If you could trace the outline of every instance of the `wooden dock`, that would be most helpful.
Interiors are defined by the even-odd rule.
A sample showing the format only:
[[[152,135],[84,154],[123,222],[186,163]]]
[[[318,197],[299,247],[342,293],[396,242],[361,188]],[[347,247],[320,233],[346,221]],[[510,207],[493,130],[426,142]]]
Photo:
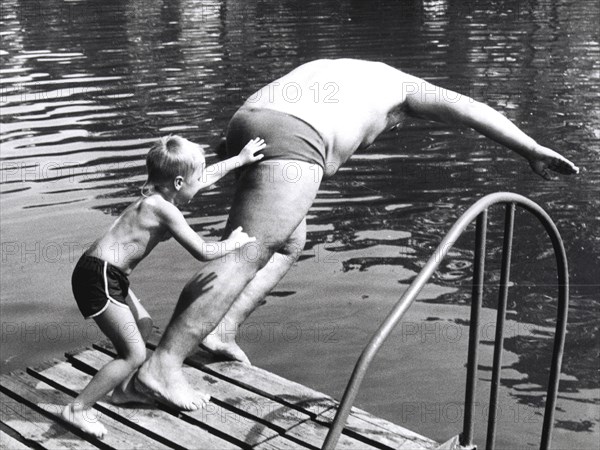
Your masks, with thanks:
[[[199,449],[320,449],[338,405],[334,398],[256,367],[229,361],[218,361],[201,352],[187,359],[184,371],[192,386],[211,395],[209,407],[198,411],[182,412],[160,405],[153,407],[132,407],[116,406],[106,401],[97,402],[94,412],[109,431],[103,440],[95,439],[62,421],[59,415],[62,409],[87,383],[96,371],[116,355],[110,344],[102,343],[87,349],[67,354],[66,361],[54,361],[43,366],[2,376],[0,380],[1,393],[0,449],[48,449]],[[363,410],[354,408],[338,444],[339,449],[436,449],[439,444],[391,422],[378,418]],[[149,352],[154,348],[161,336],[156,332],[148,344]]]

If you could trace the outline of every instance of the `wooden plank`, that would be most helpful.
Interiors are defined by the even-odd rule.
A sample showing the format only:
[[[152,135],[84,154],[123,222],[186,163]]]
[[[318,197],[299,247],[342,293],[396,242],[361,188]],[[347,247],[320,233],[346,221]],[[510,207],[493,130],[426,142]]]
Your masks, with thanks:
[[[2,430],[0,430],[0,448],[8,450],[28,450],[31,448]]]
[[[35,378],[28,374],[11,374],[10,379],[21,384],[19,388],[21,397],[33,402],[40,408],[52,415],[54,419],[64,423],[66,427],[72,430],[84,440],[97,443],[97,439],[85,433],[73,426],[63,421],[61,414],[63,407],[74,398]],[[167,449],[168,447],[102,413],[95,408],[90,416],[101,421],[109,431],[101,441],[114,449],[145,449],[149,447],[160,449]]]
[[[240,410],[251,416],[269,423],[275,429],[282,432],[310,418],[308,414],[275,401],[219,378],[202,371],[199,375],[198,389],[211,395],[213,399]],[[102,349],[99,355],[93,356],[102,360],[95,363],[89,362],[92,367],[97,368],[99,364],[108,362],[112,356],[117,355],[111,345],[103,343],[93,347]],[[83,352],[69,354],[69,358],[76,362],[84,356]]]
[[[285,437],[278,435],[270,439],[262,442],[252,447],[252,449],[271,450],[305,450],[310,447],[299,444],[290,440]]]
[[[116,406],[106,401],[99,401],[95,407],[102,412],[125,424],[169,445],[174,445],[184,448],[216,448],[231,449],[240,447],[217,436],[204,429],[179,419],[165,411],[151,407],[142,407],[138,405],[134,407],[129,407],[122,405]],[[53,385],[73,393],[81,391],[89,382],[91,376],[76,369],[69,363],[63,362],[36,373],[36,376]]]
[[[251,404],[244,399],[244,394],[249,392],[211,376],[196,369],[184,366],[184,372],[193,389],[211,394],[211,402],[205,410],[193,412],[182,412],[182,414],[205,424],[211,428],[226,433],[241,443],[253,446],[264,443],[261,448],[300,448],[299,444],[279,436],[278,432],[261,422],[247,418],[253,416],[250,412],[234,407],[227,409],[216,403],[217,398],[214,394],[226,397],[230,402],[229,406],[242,403],[250,409]],[[110,361],[112,357],[97,350],[86,350],[73,355],[69,355],[70,360],[90,371],[96,371]],[[232,396],[228,388],[242,391],[240,396]],[[260,411],[262,405],[258,404],[254,409]],[[295,425],[300,421],[296,420]]]
[[[295,415],[302,414],[301,420],[296,420],[292,427],[288,427],[281,431],[289,438],[314,448],[321,448],[329,428],[321,424],[310,423],[308,415],[297,410]],[[245,380],[240,377],[230,381],[244,385],[261,385],[265,391],[270,387],[271,379],[275,380],[273,386],[279,386],[283,391],[290,383],[298,391],[306,392],[308,388],[280,377],[264,370],[260,369],[261,378],[257,379],[253,378]],[[184,372],[193,388],[212,394],[210,390],[212,386],[203,384],[198,380],[209,379],[216,379],[198,369],[195,374],[184,367]],[[69,357],[76,361],[86,362],[98,368],[110,360],[109,356],[94,355],[87,352],[81,352],[77,354],[70,354]],[[367,448],[373,444],[360,436],[349,436],[342,435],[338,444],[339,448]],[[234,389],[250,392],[232,383],[220,380],[224,385],[224,391]],[[286,406],[254,393],[255,396],[270,401],[272,405],[278,405],[285,408]],[[307,400],[316,412],[319,399],[315,402],[314,399]],[[100,346],[108,351],[115,352],[110,345],[104,343]],[[224,363],[242,367],[244,374],[247,366],[231,362]],[[324,395],[311,390],[310,395],[320,397]],[[89,358],[100,358],[100,361],[93,361]],[[334,403],[330,403],[332,408]],[[406,442],[403,438],[402,443]]]
[[[329,425],[332,421],[339,403],[331,397],[300,384],[283,378],[254,366],[248,366],[232,361],[216,361],[209,355],[204,352],[199,352],[189,357],[185,362],[193,366],[237,384],[255,392],[281,402],[310,414],[318,421],[325,425]],[[384,419],[379,418],[357,407],[353,407],[345,428],[344,433],[357,438],[367,437],[367,443],[394,448],[435,448],[438,444],[434,441]],[[156,329],[149,341],[149,348],[155,348],[160,339],[160,333]]]
[[[438,443],[417,433],[400,426],[376,417],[369,413],[358,408],[353,408],[352,413],[348,418],[343,432],[353,436],[366,436],[371,440],[390,448],[399,449],[433,449],[438,447]],[[322,423],[332,424],[337,410],[331,409],[318,416],[315,420]],[[384,426],[379,426],[380,420]]]
[[[331,398],[327,395],[311,389],[307,387],[264,370],[255,366],[247,366],[236,362],[226,361],[214,362],[203,354],[199,353],[191,356],[185,361],[191,366],[198,367],[207,372],[259,394],[288,405],[308,414],[313,418],[333,407]]]
[[[200,369],[259,394],[285,404],[308,414],[313,418],[332,407],[331,401],[333,398],[295,382],[283,378],[275,374],[266,371],[255,366],[249,366],[233,361],[216,360],[210,355],[205,352],[200,352],[190,356],[185,362],[189,365]],[[149,337],[148,347],[154,350],[160,339],[160,332],[156,331]]]
[[[310,440],[315,448],[320,449],[325,441],[329,428],[313,421],[308,421],[287,431],[286,436],[298,439],[302,437]],[[358,439],[342,434],[336,446],[336,449],[372,449],[377,448],[366,442],[360,437]]]
[[[303,412],[280,403],[211,375],[199,369],[198,389],[209,394],[214,399],[231,406],[268,423],[275,429],[281,432],[298,425],[298,423],[310,419],[309,415]],[[116,354],[111,345],[103,344],[93,346],[102,350],[98,355],[93,356],[101,359],[97,362],[89,361],[90,365],[96,369],[101,362],[105,364]],[[77,353],[69,353],[69,357],[74,361],[80,360],[84,355],[81,351]],[[87,354],[86,358],[92,356]]]
[[[182,415],[208,426],[213,429],[229,435],[238,441],[241,445],[245,444],[256,445],[278,435],[276,431],[246,417],[237,412],[226,409],[212,400],[206,408],[195,411],[181,411]],[[93,372],[97,371],[113,358],[96,350],[86,350],[70,357],[72,361],[80,363],[87,369]],[[184,367],[184,372],[191,386],[198,391],[210,393],[210,382],[201,378],[202,373],[192,368]]]
[[[270,390],[270,394],[276,398],[310,413],[318,413],[313,419],[324,425],[330,424],[337,410],[338,403],[331,397],[294,382],[282,378],[258,368],[230,362],[206,363],[206,358],[197,354],[189,358],[193,363],[202,365],[203,369],[219,375],[261,393]],[[379,444],[391,448],[399,448],[406,446],[417,448],[435,448],[436,443],[409,430],[373,416],[369,413],[353,406],[343,433],[359,439],[365,439],[365,445],[375,445]],[[322,429],[315,429],[316,435],[324,439]],[[293,436],[296,430],[291,430],[287,434]]]
[[[48,449],[72,449],[97,450],[98,447],[89,442],[84,441],[60,424],[55,422],[45,415],[31,408],[22,402],[12,398],[1,391],[0,396],[1,412],[0,421],[14,431],[25,440],[37,443],[41,448]],[[2,379],[1,387],[4,387],[4,379]]]
[[[328,426],[332,421],[339,404],[333,398],[302,385],[255,367],[251,367],[232,362],[212,362],[203,355],[199,353],[188,358],[190,365],[201,367],[208,372],[216,374],[264,395],[271,395],[275,398],[302,409],[306,412],[317,413],[314,420]],[[435,448],[438,444],[434,441],[398,425],[377,417],[357,407],[353,407],[343,433],[366,442],[364,445],[379,445],[391,448]],[[328,429],[316,428],[314,432],[317,440],[322,443]],[[287,435],[296,437],[296,433],[303,435],[300,430],[288,430]]]

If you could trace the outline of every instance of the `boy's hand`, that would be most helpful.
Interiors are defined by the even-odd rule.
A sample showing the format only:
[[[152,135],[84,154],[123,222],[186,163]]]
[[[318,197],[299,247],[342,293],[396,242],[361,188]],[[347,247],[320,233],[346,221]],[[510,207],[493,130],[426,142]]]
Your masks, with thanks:
[[[242,228],[241,226],[233,230],[228,239],[230,241],[236,246],[243,246],[248,243],[255,242],[257,238],[253,237],[249,237],[247,233],[243,232]]]
[[[260,160],[265,156],[262,154],[256,155],[256,152],[263,150],[266,146],[265,141],[261,138],[257,137],[257,138],[250,140],[246,146],[242,150],[238,155],[239,161],[242,165],[249,164]]]

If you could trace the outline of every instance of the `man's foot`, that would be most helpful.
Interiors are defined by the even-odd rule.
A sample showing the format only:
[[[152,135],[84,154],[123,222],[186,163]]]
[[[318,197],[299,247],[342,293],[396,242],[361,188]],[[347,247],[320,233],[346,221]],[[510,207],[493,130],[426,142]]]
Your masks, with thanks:
[[[130,403],[137,403],[153,405],[155,403],[154,399],[147,396],[142,393],[135,390],[133,382],[130,382],[124,390],[121,386],[117,386],[114,390],[110,398],[112,404],[118,405]]]
[[[98,420],[98,412],[94,411],[90,408],[86,409],[76,409],[74,404],[68,404],[63,410],[61,414],[64,420],[85,432],[98,438],[101,439],[106,435],[107,431],[105,427]]]
[[[207,406],[210,399],[209,395],[196,391],[190,387],[180,367],[165,367],[158,363],[154,357],[151,357],[140,367],[134,380],[136,390],[138,390],[161,401],[180,409],[187,410],[196,410]]]
[[[201,348],[213,354],[232,360],[238,361],[246,365],[251,365],[251,363],[247,356],[235,341],[229,342],[224,342],[215,335],[213,334],[209,334],[200,345]]]
[[[548,148],[541,146],[537,146],[532,156],[528,156],[532,170],[539,175],[548,180],[552,179],[547,169],[549,169],[562,174],[575,174],[579,173],[579,168],[570,161],[558,153]]]

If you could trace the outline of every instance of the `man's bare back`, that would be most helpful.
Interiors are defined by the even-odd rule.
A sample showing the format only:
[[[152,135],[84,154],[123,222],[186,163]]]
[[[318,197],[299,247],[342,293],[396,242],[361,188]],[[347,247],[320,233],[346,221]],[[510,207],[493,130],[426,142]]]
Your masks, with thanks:
[[[539,145],[503,116],[489,107],[468,97],[429,83],[422,79],[405,73],[384,63],[351,59],[326,60],[322,59],[303,64],[289,73],[263,87],[247,99],[242,108],[269,109],[285,113],[299,118],[308,123],[320,133],[326,145],[325,177],[333,175],[346,160],[358,149],[369,146],[383,132],[402,125],[408,116],[448,123],[469,126],[528,159],[534,171],[547,178],[546,167],[561,173],[577,173],[578,169],[574,165],[557,153]]]
[[[405,100],[401,87],[403,79],[403,73],[383,63],[348,59],[338,60],[317,60],[305,64],[259,90],[245,102],[244,107],[272,109],[298,117],[313,126],[322,136],[327,147],[327,175],[333,175],[330,168],[338,168],[358,149],[370,145],[379,134],[397,124],[400,117],[389,113],[398,110]],[[388,86],[396,86],[397,90],[390,90]]]

